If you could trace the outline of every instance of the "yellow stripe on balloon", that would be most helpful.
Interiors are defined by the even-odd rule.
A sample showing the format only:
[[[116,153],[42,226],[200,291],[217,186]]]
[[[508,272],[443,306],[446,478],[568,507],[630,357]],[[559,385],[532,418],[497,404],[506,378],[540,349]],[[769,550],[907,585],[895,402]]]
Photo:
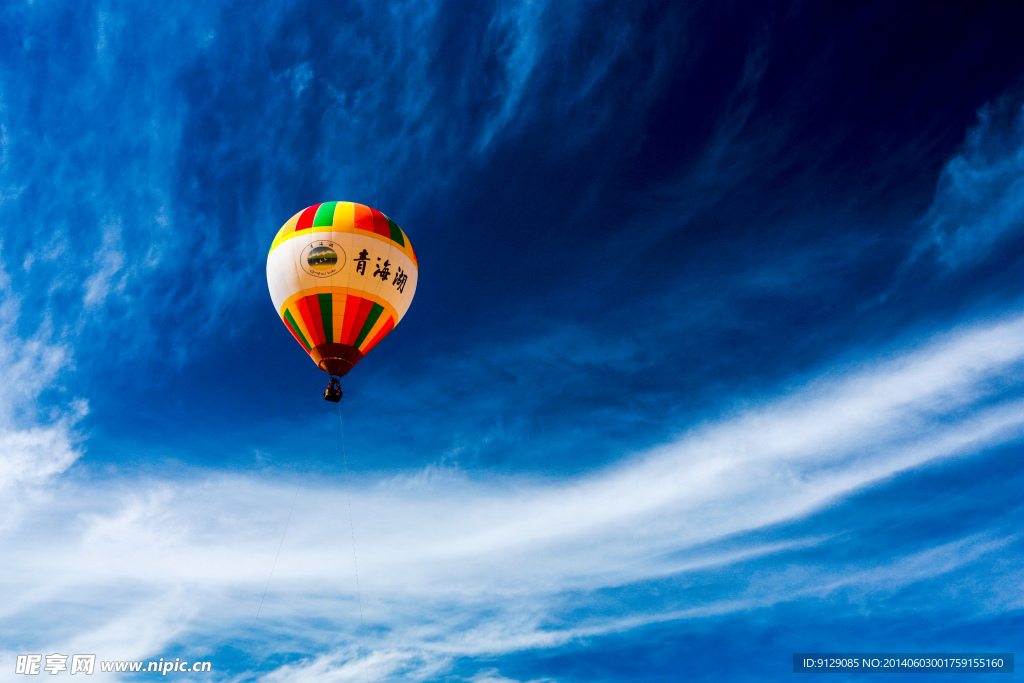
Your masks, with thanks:
[[[272,244],[270,251],[271,252],[285,240],[293,236],[294,236],[294,228],[301,212],[299,212],[286,222],[278,232]]]
[[[355,232],[354,222],[355,206],[353,202],[338,201],[336,205],[333,220],[333,231],[350,233]]]

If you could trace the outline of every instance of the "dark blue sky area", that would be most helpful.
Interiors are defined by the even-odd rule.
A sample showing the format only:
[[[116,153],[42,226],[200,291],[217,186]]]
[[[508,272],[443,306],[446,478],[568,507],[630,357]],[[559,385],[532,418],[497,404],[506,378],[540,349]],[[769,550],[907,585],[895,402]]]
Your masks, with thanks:
[[[474,465],[548,470],[586,466],[548,451],[544,440],[603,463],[627,445],[660,440],[736,393],[756,395],[839,354],[978,309],[979,294],[1013,301],[1019,291],[1013,278],[978,272],[934,274],[932,263],[906,265],[944,164],[960,149],[982,106],[990,105],[1001,128],[1013,127],[1015,106],[998,102],[1016,92],[1024,52],[1015,30],[1022,10],[1010,5],[962,8],[845,6],[607,6],[581,11],[570,31],[551,15],[537,20],[533,69],[523,76],[510,56],[520,36],[489,33],[495,6],[442,7],[428,32],[408,16],[376,40],[380,17],[362,12],[295,5],[268,24],[247,8],[225,8],[212,24],[217,39],[165,83],[186,112],[171,178],[170,220],[207,234],[187,238],[186,245],[205,246],[173,278],[157,273],[167,301],[198,300],[220,250],[262,249],[282,220],[302,206],[338,196],[380,206],[407,228],[423,261],[423,283],[405,325],[349,380],[353,415],[416,414],[400,428],[398,452],[416,465],[426,438],[441,447],[457,433],[500,432]],[[319,379],[263,305],[262,268],[235,261],[214,313],[231,322],[193,337],[192,305],[152,310],[147,332],[187,351],[204,370],[181,365],[180,349],[158,354],[138,350],[137,369],[161,383],[151,427],[157,436],[165,410],[221,424],[240,412],[280,414],[281,395],[289,422]],[[139,373],[124,374],[109,407],[138,402]],[[1019,250],[1010,247],[1000,271],[1012,274]],[[108,357],[77,360],[109,373]],[[410,67],[410,53],[430,59]],[[499,135],[488,130],[508,118]]]

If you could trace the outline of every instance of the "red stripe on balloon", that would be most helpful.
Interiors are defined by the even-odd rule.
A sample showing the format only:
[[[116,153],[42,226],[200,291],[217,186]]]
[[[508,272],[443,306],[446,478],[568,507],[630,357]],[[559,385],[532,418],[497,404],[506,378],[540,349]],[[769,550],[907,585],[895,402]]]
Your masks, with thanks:
[[[373,306],[373,302],[366,299],[362,299],[358,307],[358,311],[352,328],[346,343],[351,346],[355,345],[364,324]]]
[[[306,230],[311,228],[317,211],[321,204],[316,204],[316,205],[309,207],[302,212],[296,224],[295,232]]]
[[[343,326],[339,338],[340,342],[345,344],[351,333],[362,299],[356,296],[348,295],[346,299]]]
[[[299,313],[303,323],[311,338],[310,342],[313,347],[323,342],[322,338],[318,338],[317,331],[313,324],[313,319],[310,313],[308,305],[306,301],[307,296],[296,300],[295,305],[296,309]]]
[[[313,333],[317,339],[317,344],[329,341],[326,336],[322,320],[322,316],[318,296],[314,294],[304,297],[313,325]]]
[[[391,239],[391,229],[386,217],[380,212],[372,207],[368,207],[372,217],[373,225],[373,232],[386,238]]]

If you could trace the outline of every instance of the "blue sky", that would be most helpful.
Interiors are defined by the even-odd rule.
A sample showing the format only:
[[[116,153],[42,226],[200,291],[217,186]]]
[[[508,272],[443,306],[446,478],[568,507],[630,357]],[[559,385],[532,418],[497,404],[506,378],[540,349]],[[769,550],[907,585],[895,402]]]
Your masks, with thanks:
[[[1014,652],[1024,631],[1024,467],[1024,44],[1018,39],[1024,8],[1012,2],[943,7],[938,3],[501,2],[30,2],[0,5],[0,576],[0,680],[12,679],[17,654],[95,653],[99,659],[210,659],[215,671],[179,681],[425,681],[507,683],[789,679],[793,652]],[[299,209],[326,200],[358,201],[386,212],[407,231],[421,262],[416,299],[400,326],[345,379],[341,415],[319,397],[326,381],[279,321],[266,290],[265,257],[277,229]]]

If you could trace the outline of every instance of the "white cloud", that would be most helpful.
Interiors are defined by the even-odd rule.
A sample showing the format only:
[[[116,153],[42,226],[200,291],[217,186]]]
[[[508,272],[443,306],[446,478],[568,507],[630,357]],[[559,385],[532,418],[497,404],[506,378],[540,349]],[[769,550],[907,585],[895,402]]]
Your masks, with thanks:
[[[78,456],[71,443],[65,428],[59,427],[41,428],[37,427],[25,430],[0,430],[0,492],[10,494],[10,490],[14,488],[41,484],[54,475],[63,472]]]
[[[70,362],[66,348],[47,341],[46,328],[38,330],[34,337],[26,339],[18,337],[15,331],[19,315],[19,301],[10,289],[10,280],[0,268],[0,531],[17,524],[19,511],[46,494],[41,490],[54,476],[64,472],[79,456],[71,426],[89,412],[87,402],[76,398],[52,417],[35,415],[34,402],[40,394]]]
[[[478,479],[450,468],[357,482],[352,491],[363,626],[356,598],[346,493],[339,481],[295,481],[194,471],[144,479],[84,483],[70,478],[52,485],[5,535],[4,543],[19,549],[0,568],[0,584],[12,599],[0,608],[0,624],[19,623],[25,647],[59,651],[84,648],[111,659],[157,657],[175,642],[194,649],[192,659],[233,640],[258,659],[280,651],[307,655],[266,675],[264,680],[313,681],[435,677],[462,657],[486,656],[551,646],[660,621],[724,614],[851,587],[870,592],[935,577],[1005,548],[1014,539],[977,536],[919,551],[895,563],[839,575],[824,569],[752,579],[736,593],[652,610],[600,612],[562,624],[561,613],[593,592],[720,567],[827,541],[808,537],[769,542],[742,534],[812,512],[888,477],[943,457],[967,456],[991,445],[1019,439],[1024,427],[1024,401],[1007,387],[1016,387],[1024,355],[1024,316],[958,330],[877,362],[825,375],[801,389],[688,432],[671,444],[629,458],[602,472],[563,482],[514,477]],[[56,625],[37,617],[59,603],[77,615]],[[40,482],[67,465],[59,459],[34,463]],[[297,486],[302,487],[278,558],[274,558]],[[250,631],[272,565],[274,573],[255,628]],[[482,671],[475,680],[503,680],[497,672]],[[995,597],[984,609],[1007,609]]]

